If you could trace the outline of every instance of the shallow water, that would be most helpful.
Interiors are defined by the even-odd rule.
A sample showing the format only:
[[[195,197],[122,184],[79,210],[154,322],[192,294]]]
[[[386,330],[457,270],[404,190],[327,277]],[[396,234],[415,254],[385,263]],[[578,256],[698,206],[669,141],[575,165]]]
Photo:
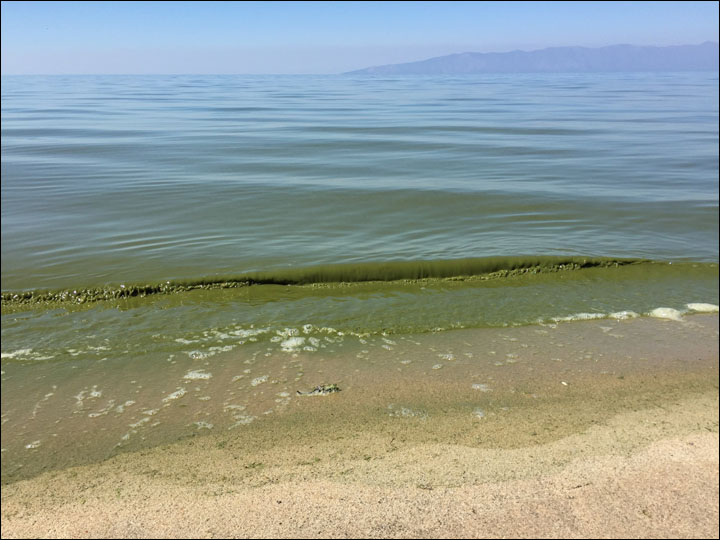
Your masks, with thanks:
[[[62,362],[15,362],[4,364],[2,376],[3,482],[14,481],[54,469],[99,461],[118,454],[208,434],[247,445],[267,438],[257,430],[269,429],[278,438],[278,424],[288,423],[294,434],[304,431],[323,440],[334,425],[343,426],[346,435],[391,421],[398,430],[426,421],[441,423],[450,416],[470,438],[478,421],[486,422],[482,439],[495,446],[537,443],[539,428],[501,436],[507,415],[537,415],[539,406],[555,410],[559,401],[589,400],[596,419],[605,419],[657,386],[665,397],[692,382],[698,392],[717,389],[717,315],[693,315],[678,321],[649,318],[552,323],[539,326],[475,329],[419,334],[381,335],[347,335],[331,331],[316,339],[301,333],[283,336],[281,346],[255,340],[236,351],[220,351],[210,356],[170,355],[164,359],[136,354],[91,361],[79,355]],[[561,430],[557,425],[542,436],[556,438],[581,428],[566,419]],[[316,396],[300,395],[324,384],[337,384],[340,392]],[[622,398],[612,399],[616,390]]]

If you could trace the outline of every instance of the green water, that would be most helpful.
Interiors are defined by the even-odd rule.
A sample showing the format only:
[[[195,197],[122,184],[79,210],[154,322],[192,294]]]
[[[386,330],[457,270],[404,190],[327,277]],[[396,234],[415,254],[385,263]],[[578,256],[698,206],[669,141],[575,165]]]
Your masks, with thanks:
[[[718,304],[718,265],[714,263],[658,263],[638,261],[584,260],[528,258],[502,261],[505,268],[497,271],[498,260],[448,261],[420,265],[400,264],[329,267],[303,272],[296,270],[276,274],[274,280],[254,276],[261,283],[249,284],[245,281],[178,285],[146,295],[112,297],[118,291],[133,290],[132,286],[110,290],[107,300],[78,302],[83,299],[64,291],[3,305],[3,361],[47,361],[70,360],[77,357],[98,359],[131,354],[162,360],[172,353],[200,358],[222,353],[261,340],[278,350],[318,350],[317,340],[328,334],[353,336],[431,332],[446,329],[529,325],[576,318],[643,316],[662,306],[682,313],[692,311],[688,304]],[[487,273],[461,273],[459,269],[472,270],[493,270]],[[384,275],[387,281],[371,280]],[[438,277],[421,277],[433,273]]]
[[[34,470],[78,461],[106,418],[114,418],[113,437],[155,425],[150,412],[161,406],[165,416],[152,444],[173,441],[187,432],[188,415],[171,405],[203,377],[209,363],[225,366],[212,380],[233,394],[233,377],[259,377],[282,372],[301,354],[305,370],[317,371],[330,355],[347,375],[406,336],[440,336],[453,329],[555,326],[565,321],[600,319],[610,325],[622,319],[659,317],[683,324],[697,313],[718,310],[718,73],[606,73],[437,77],[32,76],[2,77],[2,335],[3,462]],[[214,423],[199,408],[194,422]],[[46,434],[53,432],[63,444],[49,445]],[[93,460],[110,450],[100,445]]]

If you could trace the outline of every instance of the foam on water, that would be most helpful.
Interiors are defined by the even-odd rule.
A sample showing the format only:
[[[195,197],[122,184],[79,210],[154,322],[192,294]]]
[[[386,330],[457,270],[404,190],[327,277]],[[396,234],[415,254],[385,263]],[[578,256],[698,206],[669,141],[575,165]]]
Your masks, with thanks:
[[[719,306],[717,305],[705,303],[688,303],[686,307],[690,310],[698,312],[711,313],[719,311]]]
[[[623,320],[639,317],[639,314],[633,311],[624,310],[624,311],[615,312],[608,315],[608,317],[612,319]]]
[[[260,384],[267,382],[267,381],[269,377],[268,375],[264,375],[256,378],[251,381],[251,386],[257,386]]]
[[[577,313],[568,316],[560,317],[556,317],[552,318],[553,321],[558,322],[580,321],[583,320],[591,320],[605,318],[608,316],[604,313]]]
[[[4,352],[0,353],[0,359],[5,360],[11,360],[15,359],[22,360],[31,360],[36,361],[51,360],[56,356],[52,354],[41,353],[30,348],[23,348],[10,352]]]
[[[682,317],[683,313],[677,309],[666,307],[660,307],[652,310],[647,314],[652,317],[670,320],[681,321],[684,319]]]
[[[644,315],[651,317],[678,321],[682,321],[684,315],[690,312],[705,313],[709,313],[718,312],[718,305],[706,303],[687,303],[687,310],[681,310],[669,307],[658,307],[645,312]],[[631,310],[622,310],[609,313],[587,313],[583,312],[565,316],[553,317],[549,319],[555,323],[602,319],[606,319],[625,320],[640,317],[640,314]],[[537,323],[542,323],[542,320],[538,320]]]
[[[169,403],[169,402],[180,398],[184,396],[187,392],[184,388],[180,387],[174,392],[170,394],[161,400],[165,403]]]
[[[198,370],[194,371],[190,371],[185,374],[183,378],[187,380],[207,380],[211,378],[213,374],[208,373]]]
[[[129,407],[137,403],[133,400],[129,400],[124,403],[120,405],[119,405],[115,408],[115,412],[119,414],[123,413],[127,407]]]
[[[32,348],[26,348],[24,349],[20,349],[12,352],[6,353],[0,353],[0,359],[8,359],[15,358],[19,356],[26,356],[32,353]]]
[[[291,338],[281,341],[280,345],[283,351],[290,352],[295,352],[302,348],[305,342],[306,338],[304,337],[289,337]]]

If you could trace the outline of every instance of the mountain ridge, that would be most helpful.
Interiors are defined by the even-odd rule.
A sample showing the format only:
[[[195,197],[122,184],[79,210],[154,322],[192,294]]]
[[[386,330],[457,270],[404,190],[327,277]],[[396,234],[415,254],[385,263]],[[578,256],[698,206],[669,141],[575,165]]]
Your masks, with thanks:
[[[456,53],[413,62],[375,66],[349,72],[345,74],[443,74],[577,72],[656,71],[718,71],[718,43],[709,41],[698,45],[654,46],[640,46],[621,44],[592,48],[578,46],[554,47],[530,51],[515,50],[506,52],[477,53],[473,52]]]

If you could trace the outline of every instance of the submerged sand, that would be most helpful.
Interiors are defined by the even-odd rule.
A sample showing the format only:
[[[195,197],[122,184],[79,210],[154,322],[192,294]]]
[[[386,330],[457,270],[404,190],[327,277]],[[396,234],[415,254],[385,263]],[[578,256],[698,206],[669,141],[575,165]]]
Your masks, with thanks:
[[[451,344],[477,356],[444,360],[441,368],[422,363],[419,352],[411,363],[344,376],[342,393],[304,398],[282,412],[233,430],[217,431],[165,445],[120,454],[106,460],[50,471],[5,485],[2,491],[2,537],[10,537],[577,537],[718,537],[718,316],[702,314],[683,322],[654,320],[573,322],[550,329],[506,329],[494,332],[468,330],[414,338],[422,350],[446,351]],[[473,365],[490,338],[501,331],[509,345],[526,344],[524,358],[497,350],[506,360],[493,371],[473,372]],[[398,346],[385,352],[387,360],[407,357],[412,348]],[[328,360],[321,375],[332,380],[337,374]]]

